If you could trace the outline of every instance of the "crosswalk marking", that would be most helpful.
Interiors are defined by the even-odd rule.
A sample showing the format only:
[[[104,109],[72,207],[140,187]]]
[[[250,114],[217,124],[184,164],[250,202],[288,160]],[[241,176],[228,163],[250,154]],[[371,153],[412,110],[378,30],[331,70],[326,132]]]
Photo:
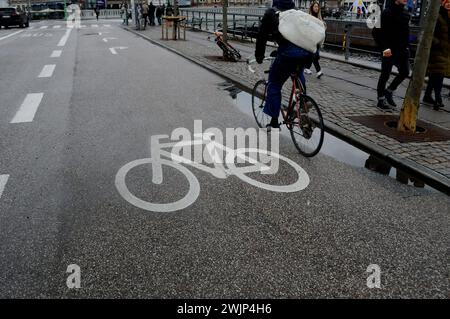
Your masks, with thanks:
[[[48,26],[41,26],[40,29],[44,29],[48,28]]]
[[[95,28],[99,27],[98,26],[97,24],[92,24],[91,26]]]
[[[55,29],[57,29],[61,27],[60,25],[56,25],[52,27]]]
[[[14,117],[10,123],[19,123],[32,122],[34,118],[36,112],[41,102],[44,95],[43,93],[29,93],[25,98],[19,109]]]
[[[7,182],[9,178],[9,175],[0,175],[0,198],[1,198],[5,188]]]

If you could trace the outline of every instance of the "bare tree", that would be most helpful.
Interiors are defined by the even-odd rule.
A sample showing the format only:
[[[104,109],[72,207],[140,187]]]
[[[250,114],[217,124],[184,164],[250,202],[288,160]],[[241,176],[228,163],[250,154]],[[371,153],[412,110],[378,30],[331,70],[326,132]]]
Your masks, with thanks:
[[[416,129],[417,116],[423,84],[427,69],[434,31],[441,6],[440,1],[429,1],[428,8],[420,34],[420,38],[415,57],[412,78],[409,84],[401,111],[397,129],[404,132],[415,133]]]

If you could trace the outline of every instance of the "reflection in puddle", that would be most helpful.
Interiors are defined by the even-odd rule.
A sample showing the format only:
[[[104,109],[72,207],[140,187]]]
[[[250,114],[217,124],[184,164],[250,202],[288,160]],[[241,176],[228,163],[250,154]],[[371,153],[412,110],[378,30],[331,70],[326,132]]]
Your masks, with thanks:
[[[324,141],[320,153],[326,155],[346,164],[356,167],[365,167],[366,162],[371,154],[364,152],[348,143],[345,142],[327,133],[325,133]],[[222,85],[222,87],[226,86],[224,89],[230,92],[230,95],[234,101],[235,106],[242,112],[252,117],[253,117],[251,102],[252,96],[248,93],[240,90],[231,84],[226,85]],[[397,169],[393,167],[389,171],[389,176],[395,179],[397,175]],[[281,134],[289,136],[288,130],[281,130]],[[425,189],[436,191],[436,190],[425,184]],[[414,185],[410,180],[409,185]]]

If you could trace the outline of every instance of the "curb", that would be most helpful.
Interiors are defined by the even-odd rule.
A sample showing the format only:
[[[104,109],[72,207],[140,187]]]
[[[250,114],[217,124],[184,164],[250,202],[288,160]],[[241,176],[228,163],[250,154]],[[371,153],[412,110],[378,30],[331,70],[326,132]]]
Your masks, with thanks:
[[[418,178],[428,185],[450,196],[450,180],[431,170],[408,159],[401,158],[390,151],[371,142],[363,139],[329,121],[324,118],[325,131],[330,134],[343,140],[361,150],[382,159],[390,164],[394,167],[399,169]],[[134,30],[122,26],[123,29],[143,38],[151,43],[178,55],[231,82],[243,91],[251,94],[253,87],[248,85],[240,78],[234,76],[217,70],[209,66],[194,58],[190,57],[179,51],[150,38]]]

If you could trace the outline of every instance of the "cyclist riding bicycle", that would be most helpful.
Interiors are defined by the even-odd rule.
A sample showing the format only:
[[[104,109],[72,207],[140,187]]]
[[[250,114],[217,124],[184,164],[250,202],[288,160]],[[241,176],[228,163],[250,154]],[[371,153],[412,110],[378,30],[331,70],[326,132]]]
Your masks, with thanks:
[[[273,6],[266,11],[262,19],[256,42],[255,56],[257,63],[262,64],[265,54],[266,43],[270,40],[277,42],[278,46],[277,55],[270,70],[268,81],[266,101],[263,112],[272,118],[268,127],[276,128],[280,127],[278,120],[281,106],[281,91],[284,84],[291,74],[298,72],[303,87],[305,87],[305,81],[303,73],[304,67],[312,64],[313,53],[301,48],[284,38],[278,29],[279,23],[279,13],[287,10],[294,9],[295,6],[293,0],[273,0]]]

